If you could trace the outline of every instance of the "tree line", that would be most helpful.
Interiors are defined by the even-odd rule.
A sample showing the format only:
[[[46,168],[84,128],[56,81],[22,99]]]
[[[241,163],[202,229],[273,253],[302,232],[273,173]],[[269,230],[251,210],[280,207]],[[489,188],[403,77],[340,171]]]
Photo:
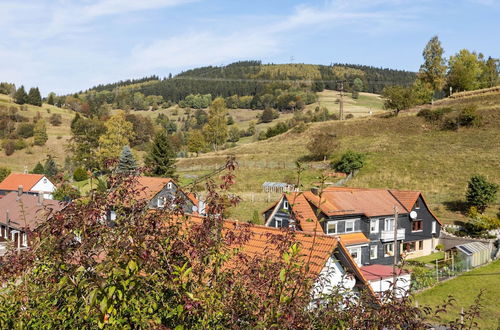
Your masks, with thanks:
[[[408,86],[397,84],[390,86],[384,88],[382,94],[385,99],[385,104],[386,108],[394,110],[396,114],[415,105],[431,103],[433,99],[445,97],[457,92],[474,90],[484,88],[494,87],[500,84],[500,60],[492,57],[487,57],[481,53],[464,49],[453,55],[448,58],[443,57],[444,50],[438,37],[434,36],[430,40],[425,47],[422,53],[424,61],[420,68],[415,81],[412,85]]]

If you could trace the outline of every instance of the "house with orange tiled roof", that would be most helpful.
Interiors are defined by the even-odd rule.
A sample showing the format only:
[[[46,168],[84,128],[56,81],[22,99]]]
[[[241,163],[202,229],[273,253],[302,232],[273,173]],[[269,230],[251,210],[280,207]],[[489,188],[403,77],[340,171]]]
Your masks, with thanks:
[[[40,174],[14,173],[10,173],[0,184],[0,197],[1,197],[11,192],[20,190],[24,193],[31,194],[37,194],[41,193],[44,195],[44,199],[52,199],[52,195],[56,188],[54,184],[45,176]]]
[[[267,226],[274,227],[289,227],[308,232],[319,232],[329,235],[335,235],[341,237],[359,266],[377,264],[388,265],[393,263],[395,252],[398,259],[403,253],[409,258],[430,254],[438,243],[441,225],[440,221],[430,210],[421,193],[416,191],[335,187],[328,187],[321,192],[314,190],[289,194],[283,194],[280,200],[264,211]],[[396,209],[398,214],[396,231],[395,229],[395,213]]]
[[[276,242],[288,241],[292,244],[296,244],[300,248],[298,262],[307,269],[307,276],[314,280],[313,297],[318,299],[333,292],[335,288],[341,286],[348,293],[358,293],[364,289],[370,294],[375,295],[369,283],[343,243],[338,237],[317,233],[313,235],[302,231],[288,231],[281,228],[275,228],[251,224],[242,224],[236,221],[223,220],[223,234],[232,231],[235,236],[244,236],[249,239],[242,242],[231,240],[231,246],[250,258],[262,259],[271,258],[282,258],[282,254],[277,246]],[[205,217],[197,216],[189,216],[184,224],[188,226],[201,223]],[[243,263],[237,262],[231,265],[238,268],[244,267]]]

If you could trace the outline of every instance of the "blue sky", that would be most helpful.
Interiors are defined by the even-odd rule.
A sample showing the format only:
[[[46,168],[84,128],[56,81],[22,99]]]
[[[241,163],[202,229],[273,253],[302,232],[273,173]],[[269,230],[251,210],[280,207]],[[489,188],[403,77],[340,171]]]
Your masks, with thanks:
[[[0,0],[0,81],[9,81],[26,87],[39,86],[44,95],[51,91],[58,93],[69,93],[103,83],[155,74],[162,76],[199,66],[227,64],[237,60],[256,59],[268,63],[302,63],[329,64],[333,62],[361,64],[417,71],[422,61],[421,52],[427,41],[434,35],[438,34],[448,57],[463,47],[480,52],[488,56],[500,57],[500,0],[494,0],[341,0],[337,1],[263,0],[241,1],[215,0]]]

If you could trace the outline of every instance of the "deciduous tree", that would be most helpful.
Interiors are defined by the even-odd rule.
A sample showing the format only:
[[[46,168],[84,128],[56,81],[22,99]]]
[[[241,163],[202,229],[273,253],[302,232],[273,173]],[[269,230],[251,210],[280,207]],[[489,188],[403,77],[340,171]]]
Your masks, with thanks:
[[[418,75],[418,77],[423,83],[428,84],[433,91],[437,91],[442,90],[446,82],[446,62],[443,56],[444,50],[438,37],[434,36],[429,41],[425,47],[422,54],[424,61],[420,68]]]
[[[448,82],[448,86],[452,87],[454,91],[465,91],[478,89],[481,86],[480,79],[482,72],[482,65],[477,54],[466,49],[462,49],[455,55],[450,57],[449,61]]]
[[[117,159],[122,149],[125,145],[129,145],[131,139],[134,135],[132,123],[128,122],[123,111],[120,111],[105,122],[106,131],[99,139],[99,150],[98,155],[102,165],[108,159]]]
[[[218,147],[226,142],[228,133],[227,130],[226,120],[227,110],[224,99],[219,97],[215,99],[212,103],[209,108],[208,121],[203,128],[204,135],[207,142],[212,145],[213,150],[216,151]]]
[[[46,129],[46,125],[45,120],[41,119],[36,122],[36,123],[33,130],[34,134],[34,144],[40,146],[46,145],[45,144],[48,139],[48,137]]]
[[[483,213],[490,204],[496,200],[496,195],[498,190],[498,186],[494,183],[488,182],[484,176],[480,175],[475,175],[469,180],[466,195],[466,200],[470,208],[471,207],[476,207],[478,212]]]

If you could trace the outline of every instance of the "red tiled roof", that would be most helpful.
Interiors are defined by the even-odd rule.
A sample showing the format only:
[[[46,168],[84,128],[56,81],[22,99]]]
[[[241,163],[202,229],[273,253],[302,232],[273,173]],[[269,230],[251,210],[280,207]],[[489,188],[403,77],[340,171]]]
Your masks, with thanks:
[[[394,276],[393,270],[393,266],[375,264],[373,265],[363,266],[360,268],[366,280],[370,281],[374,281],[387,278]],[[396,272],[397,276],[409,274],[408,271],[402,269],[396,268]]]
[[[14,191],[17,190],[19,186],[22,186],[24,191],[30,191],[44,176],[40,174],[32,174],[16,173],[12,173],[4,179],[0,184],[0,190]]]
[[[25,228],[32,230],[36,229],[39,225],[45,221],[52,211],[56,212],[62,209],[64,205],[60,201],[44,199],[43,204],[39,204],[39,197],[34,195],[27,194],[17,195],[17,192],[10,192],[1,199],[0,200],[0,223],[7,224],[7,212],[11,221],[10,225],[18,229]]]
[[[153,198],[157,194],[166,186],[168,182],[173,180],[170,178],[152,177],[142,176],[138,176],[137,179],[136,189],[138,190],[138,194],[137,199],[144,199],[149,200]]]
[[[290,206],[293,214],[299,225],[302,230],[308,232],[313,232],[318,231],[322,233],[323,230],[318,220],[316,215],[311,206],[305,197],[303,193],[291,193],[285,195]]]
[[[352,245],[362,244],[365,243],[369,243],[370,241],[363,233],[359,232],[360,233],[354,233],[344,234],[338,235],[343,243],[347,246]]]
[[[399,200],[401,204],[405,207],[409,213],[412,209],[421,193],[418,191],[395,190],[389,190],[392,195],[397,199]]]
[[[329,216],[352,214],[363,214],[368,217],[394,214],[394,206],[398,207],[400,213],[407,211],[394,197],[389,191],[380,189],[347,188],[329,187],[322,192],[320,204],[320,197],[310,193],[305,196],[312,201],[321,208],[322,212]]]

